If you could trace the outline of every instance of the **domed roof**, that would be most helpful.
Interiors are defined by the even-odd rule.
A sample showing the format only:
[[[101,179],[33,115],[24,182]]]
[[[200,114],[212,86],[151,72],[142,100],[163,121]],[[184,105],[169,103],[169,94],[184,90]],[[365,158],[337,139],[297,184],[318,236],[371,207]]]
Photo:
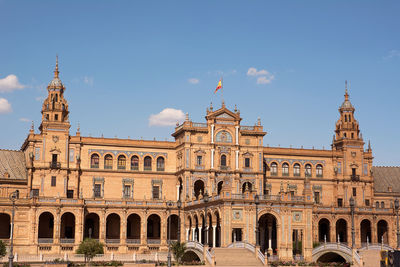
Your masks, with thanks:
[[[52,81],[50,82],[48,86],[51,87],[63,87],[63,85],[61,81],[58,77],[54,77]]]
[[[349,100],[345,100],[342,104],[340,108],[344,109],[353,108],[354,108]]]

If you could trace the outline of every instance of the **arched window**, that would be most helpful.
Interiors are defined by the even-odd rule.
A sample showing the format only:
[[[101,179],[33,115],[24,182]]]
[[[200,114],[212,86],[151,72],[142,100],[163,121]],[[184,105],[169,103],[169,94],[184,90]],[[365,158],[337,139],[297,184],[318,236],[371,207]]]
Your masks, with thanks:
[[[282,168],[282,176],[288,176],[289,174],[289,164],[287,163],[283,163]]]
[[[381,208],[385,208],[385,204],[382,200],[381,204]]]
[[[245,160],[245,168],[250,168],[251,166],[250,161],[251,163],[251,161],[249,157],[246,157]]]
[[[306,164],[305,167],[305,176],[307,177],[311,177],[312,175],[312,168],[310,164]]]
[[[293,175],[296,176],[300,176],[300,164],[296,163],[295,165],[294,163],[293,171]]]
[[[318,164],[316,167],[316,176],[319,177],[323,177],[323,169],[322,165]]]
[[[118,158],[117,164],[117,168],[120,169],[126,169],[126,157],[124,155],[120,155]]]
[[[113,165],[113,159],[111,155],[109,154],[107,154],[104,158],[104,169],[112,169]]]
[[[227,165],[226,155],[221,155],[220,162],[221,169],[226,169]]]
[[[376,201],[376,208],[379,208],[379,201]]]
[[[271,176],[273,176],[277,175],[277,163],[273,162],[272,164],[271,162],[271,167],[270,172]]]
[[[97,154],[92,154],[91,159],[91,168],[99,168],[99,155]]]
[[[131,170],[139,170],[139,160],[138,156],[132,156],[131,161]]]
[[[146,156],[144,159],[144,170],[147,171],[151,171],[152,169],[152,160],[150,156]]]
[[[223,130],[223,131],[218,132],[216,136],[216,142],[228,143],[232,143],[232,138],[231,134],[227,131]]]
[[[165,167],[165,161],[163,157],[158,157],[157,160],[157,171],[164,171]]]

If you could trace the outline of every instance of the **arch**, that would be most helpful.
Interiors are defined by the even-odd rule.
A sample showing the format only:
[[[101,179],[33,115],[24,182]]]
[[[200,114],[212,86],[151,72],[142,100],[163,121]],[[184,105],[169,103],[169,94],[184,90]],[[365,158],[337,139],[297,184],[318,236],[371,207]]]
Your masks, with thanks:
[[[218,210],[217,209],[214,213],[215,221],[215,225],[216,225],[215,229],[216,233],[215,247],[220,247],[221,245],[221,221],[220,214]]]
[[[139,170],[139,157],[137,155],[133,155],[131,158],[131,170]]]
[[[301,167],[299,163],[295,163],[293,166],[293,175],[296,176],[300,176],[301,171]]]
[[[371,222],[367,219],[365,219],[361,221],[360,227],[361,243],[371,242]]]
[[[106,219],[106,239],[112,239],[116,240],[117,238],[119,241],[120,237],[120,217],[119,215],[115,213],[112,213],[108,215]]]
[[[113,158],[111,154],[106,154],[104,157],[104,169],[112,169],[113,167]]]
[[[335,239],[336,237],[336,242],[346,243],[348,242],[347,227],[347,221],[343,218],[336,221],[336,234]]]
[[[203,181],[199,179],[200,180],[195,181],[194,186],[194,194],[196,199],[198,199],[200,195],[203,195],[204,193],[204,183]]]
[[[227,158],[225,154],[222,154],[220,158],[220,166],[222,167],[226,167],[227,165]]]
[[[323,178],[323,166],[320,164],[319,163],[316,167],[316,176],[321,178],[322,176]]]
[[[183,185],[182,177],[179,177],[178,180],[179,189],[178,196],[178,200],[182,201]]]
[[[219,181],[217,185],[217,194],[220,195],[223,185],[223,181]]]
[[[191,248],[187,249],[183,256],[181,261],[184,263],[188,263],[192,264],[196,262],[200,263],[202,258],[203,258],[200,252],[197,251]]]
[[[382,243],[387,244],[389,243],[388,236],[389,231],[388,226],[388,222],[387,224],[386,220],[379,220],[377,224],[377,240],[379,243],[384,242]]]
[[[326,252],[326,253],[321,255],[317,260],[318,263],[329,263],[338,262],[343,263],[347,262],[345,258],[339,254],[335,252]]]
[[[174,241],[178,239],[178,230],[179,220],[177,215],[173,214],[169,216],[167,220],[167,239],[170,240],[174,240]]]
[[[0,239],[9,239],[10,237],[11,223],[11,219],[9,214],[4,213],[0,213]]]
[[[63,241],[67,242],[68,238],[70,240],[74,240],[75,238],[75,216],[73,213],[69,212],[65,212],[61,217],[61,221],[60,238],[61,243],[63,243]]]
[[[266,252],[270,255],[278,253],[277,252],[278,235],[277,226],[277,220],[275,216],[273,214],[269,213],[265,213],[259,218],[260,240],[260,245],[261,251]]]
[[[141,235],[141,218],[138,214],[132,213],[127,218],[127,226],[126,224],[127,230],[127,243],[140,243]]]
[[[242,185],[242,193],[246,192],[247,189],[250,193],[252,190],[252,183],[250,182],[244,182]]]
[[[224,130],[220,131],[216,134],[216,142],[227,143],[232,143],[232,136],[228,131]]]
[[[146,156],[144,159],[144,170],[147,171],[151,171],[152,169],[152,158],[150,156]]]
[[[147,219],[147,239],[150,240],[160,240],[161,230],[161,219],[159,215],[155,214],[151,214]]]
[[[310,165],[309,163],[305,165],[305,176],[307,177],[311,177],[312,175],[312,168],[311,163]]]
[[[276,162],[272,162],[270,165],[270,175],[273,176],[277,175],[278,173],[278,164]]]
[[[319,242],[330,242],[330,222],[328,219],[324,218],[318,222],[318,226]]]
[[[125,170],[126,168],[126,156],[124,155],[119,155],[117,159],[117,169],[121,170]]]
[[[157,171],[164,171],[165,169],[165,161],[164,157],[161,156],[157,158]]]
[[[289,176],[289,164],[286,162],[285,161],[282,165],[282,175],[285,176]]]
[[[99,230],[100,220],[98,214],[94,213],[90,213],[85,216],[84,229],[84,236],[85,238],[89,238],[98,239],[99,237]]]
[[[52,213],[48,212],[44,212],[40,214],[39,219],[38,235],[39,243],[41,243],[40,239],[51,239],[51,243],[53,242],[54,228],[54,217]]]
[[[99,168],[99,160],[100,158],[98,154],[97,153],[93,153],[91,156],[90,164],[91,168]]]

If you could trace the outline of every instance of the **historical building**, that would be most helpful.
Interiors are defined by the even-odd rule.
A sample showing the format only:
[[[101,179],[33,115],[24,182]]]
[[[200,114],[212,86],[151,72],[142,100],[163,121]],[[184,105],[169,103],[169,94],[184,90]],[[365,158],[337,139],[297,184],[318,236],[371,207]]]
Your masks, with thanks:
[[[220,109],[207,108],[205,122],[197,123],[187,119],[172,132],[175,141],[152,141],[80,136],[79,128],[75,134],[70,133],[69,108],[64,94],[66,89],[60,79],[57,62],[53,79],[48,86],[48,96],[42,107],[42,120],[38,133],[31,129],[20,151],[0,150],[0,239],[9,240],[12,209],[10,195],[18,189],[19,198],[15,200],[15,251],[21,254],[56,254],[73,253],[81,241],[87,237],[98,239],[105,244],[106,253],[120,254],[166,251],[168,239],[186,241],[197,241],[210,247],[227,247],[234,242],[243,242],[256,245],[258,232],[260,250],[272,258],[292,259],[294,255],[301,255],[307,260],[312,261],[314,247],[321,243],[339,243],[351,247],[354,233],[354,247],[360,249],[370,244],[381,243],[391,247],[397,247],[397,229],[395,200],[400,194],[400,167],[374,167],[371,146],[364,143],[347,90],[344,101],[339,108],[339,117],[336,123],[331,148],[327,150],[286,148],[263,146],[267,136],[259,119],[254,126],[242,126],[239,109],[229,110],[223,102]]]

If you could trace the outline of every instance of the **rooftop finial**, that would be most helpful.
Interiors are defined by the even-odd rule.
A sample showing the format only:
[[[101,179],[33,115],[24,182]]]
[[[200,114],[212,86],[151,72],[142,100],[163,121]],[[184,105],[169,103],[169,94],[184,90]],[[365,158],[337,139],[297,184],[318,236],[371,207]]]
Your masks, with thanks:
[[[371,147],[370,140],[368,142],[368,151],[371,151]]]
[[[211,101],[210,106],[210,111],[213,111],[213,106]]]
[[[235,104],[234,112],[237,113],[237,105]]]
[[[80,136],[80,123],[78,122],[76,135],[79,136]]]
[[[257,122],[257,126],[261,126],[261,121],[260,117],[258,117]]]
[[[347,83],[347,79],[345,82],[345,100],[347,101],[349,97],[348,92]]]
[[[189,114],[187,112],[185,116],[185,121],[187,121],[188,123],[189,119]]]
[[[225,108],[225,103],[223,99],[222,102],[222,107]]]
[[[34,131],[34,121],[32,121],[30,131],[32,134]]]
[[[54,73],[54,77],[57,78],[59,77],[58,60],[58,55],[56,55],[56,65]]]

